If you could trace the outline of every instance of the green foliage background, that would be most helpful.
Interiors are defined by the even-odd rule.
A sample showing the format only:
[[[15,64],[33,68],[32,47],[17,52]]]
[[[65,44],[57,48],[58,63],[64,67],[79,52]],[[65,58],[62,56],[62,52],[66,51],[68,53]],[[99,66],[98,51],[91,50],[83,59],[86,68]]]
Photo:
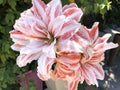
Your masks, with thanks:
[[[18,83],[16,75],[21,74],[26,71],[32,68],[28,67],[26,67],[21,69],[16,65],[16,61],[15,61],[18,54],[17,52],[13,52],[10,48],[10,47],[13,43],[10,38],[9,33],[9,31],[13,29],[13,26],[15,22],[15,20],[19,18],[21,12],[31,7],[31,0],[0,0],[0,90],[12,90],[9,86]],[[120,1],[118,0],[75,0],[78,6],[82,8],[85,14],[84,13],[85,19],[82,21],[86,22],[86,18],[91,18],[95,21],[96,20],[95,18],[96,16],[100,18],[100,22],[102,19],[102,21],[107,20],[109,24],[110,23],[113,23],[117,25],[120,25],[120,19],[116,19],[120,16],[119,10],[120,12]],[[68,0],[62,0],[63,5],[70,3]],[[46,3],[50,1],[51,0],[42,0]],[[90,20],[88,24],[90,24],[92,23]],[[87,15],[89,16],[91,17],[87,17]],[[107,11],[110,10],[109,12]],[[108,18],[109,15],[109,20]]]
[[[10,38],[9,31],[13,29],[13,24],[14,24],[16,19],[19,18],[21,12],[26,9],[30,7],[31,5],[31,1],[29,0],[0,0],[0,90],[14,90],[8,86],[12,85],[10,84],[16,84],[17,80],[17,79],[16,75],[21,73],[21,71],[19,67],[17,67],[16,63],[15,59],[16,61],[16,56],[18,55],[17,53],[12,51],[10,47],[12,44],[13,43]]]

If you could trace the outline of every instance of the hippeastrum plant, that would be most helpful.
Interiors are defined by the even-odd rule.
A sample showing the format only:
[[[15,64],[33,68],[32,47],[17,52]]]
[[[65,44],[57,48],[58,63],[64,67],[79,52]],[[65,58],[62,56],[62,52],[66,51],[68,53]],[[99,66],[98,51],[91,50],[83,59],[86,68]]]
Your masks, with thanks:
[[[88,85],[94,85],[98,86],[97,78],[101,80],[104,79],[104,72],[101,65],[99,64],[103,59],[104,61],[104,52],[109,49],[114,48],[115,48],[119,45],[111,42],[107,44],[107,41],[111,35],[107,34],[102,37],[98,37],[98,23],[95,23],[91,29],[89,29],[86,27],[80,24],[79,22],[83,14],[82,10],[80,8],[79,9],[75,3],[71,3],[70,5],[65,5],[63,8],[60,0],[52,0],[47,4],[40,0],[32,0],[32,4],[33,4],[31,8],[21,13],[21,17],[15,22],[14,28],[11,32],[10,30],[10,35],[14,43],[11,47],[13,50],[21,52],[17,59],[17,65],[20,67],[26,66],[27,64],[32,62],[33,60],[37,60],[38,64],[37,70],[38,76],[39,78],[43,80],[47,80],[51,78],[59,78],[65,80],[67,80],[68,86],[68,90],[76,90],[78,86],[78,82],[83,83],[83,81],[86,81]]]

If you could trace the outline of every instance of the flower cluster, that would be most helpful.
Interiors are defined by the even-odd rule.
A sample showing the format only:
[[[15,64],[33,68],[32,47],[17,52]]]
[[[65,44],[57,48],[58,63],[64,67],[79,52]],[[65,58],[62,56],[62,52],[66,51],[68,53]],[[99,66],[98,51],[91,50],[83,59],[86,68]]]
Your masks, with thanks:
[[[107,43],[108,38],[109,40],[110,34],[107,34],[102,37],[99,37],[98,32],[98,23],[95,23],[91,29],[89,29],[79,23],[80,20],[83,14],[82,10],[80,8],[79,9],[75,3],[71,3],[70,5],[65,5],[63,8],[60,0],[52,0],[46,5],[43,1],[39,0],[32,0],[32,2],[33,6],[29,9],[21,13],[21,17],[17,20],[14,26],[14,30],[10,31],[10,35],[14,43],[11,47],[13,50],[21,52],[17,59],[17,65],[20,67],[26,66],[27,64],[32,62],[33,60],[37,60],[38,64],[37,70],[38,74],[38,77],[43,80],[47,80],[51,78],[59,78],[65,80],[67,80],[68,84],[68,90],[76,90],[79,82],[81,83],[85,81],[90,85],[98,85],[97,79],[103,80],[104,76],[104,72],[101,65],[99,64],[103,59],[104,61],[104,52],[109,49],[117,47],[118,45],[111,42]]]

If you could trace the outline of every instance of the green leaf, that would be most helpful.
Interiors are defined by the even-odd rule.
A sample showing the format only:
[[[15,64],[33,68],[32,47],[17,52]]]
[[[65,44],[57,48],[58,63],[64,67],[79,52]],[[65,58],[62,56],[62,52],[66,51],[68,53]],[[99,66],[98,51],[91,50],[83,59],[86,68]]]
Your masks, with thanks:
[[[15,16],[14,15],[13,13],[8,13],[5,18],[6,23],[13,23],[14,21]]]
[[[12,9],[16,10],[15,5],[16,7],[16,0],[8,0],[8,4],[10,5]]]
[[[26,88],[22,86],[21,85],[20,90],[26,90]]]
[[[99,10],[97,4],[95,2],[94,7],[94,11],[96,14]]]
[[[2,6],[3,5],[4,6],[5,5],[7,1],[5,0],[3,0]]]
[[[3,81],[4,77],[3,75],[0,75],[0,81]]]
[[[0,0],[0,4],[4,3],[3,2],[3,0]]]
[[[101,11],[100,9],[100,14],[102,14],[102,18],[104,19],[104,14],[108,11],[106,9],[102,9]]]
[[[5,88],[8,86],[5,84],[3,84],[2,87]]]
[[[3,64],[6,62],[6,58],[5,55],[1,55],[0,58]]]
[[[1,90],[2,90],[1,86],[0,89]]]
[[[100,5],[100,9],[104,9],[105,8],[105,4],[100,4],[99,7]]]
[[[107,5],[107,10],[110,10],[111,8],[111,6],[112,2],[108,2]]]

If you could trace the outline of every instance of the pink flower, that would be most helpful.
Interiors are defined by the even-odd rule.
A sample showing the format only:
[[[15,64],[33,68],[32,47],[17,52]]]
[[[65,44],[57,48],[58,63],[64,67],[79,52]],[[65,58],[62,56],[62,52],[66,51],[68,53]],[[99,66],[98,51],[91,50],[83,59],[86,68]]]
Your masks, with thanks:
[[[40,0],[32,0],[32,2],[33,6],[29,9],[25,11],[21,14],[21,16],[16,22],[14,26],[14,30],[10,31],[10,35],[14,43],[11,47],[12,47],[12,49],[20,52],[20,54],[17,59],[17,65],[20,67],[26,66],[27,64],[32,62],[34,60],[38,60],[38,74],[39,78],[43,80],[47,80],[50,78],[58,78],[62,79],[67,80],[68,84],[68,90],[76,90],[79,82],[82,83],[85,81],[90,85],[98,85],[97,79],[101,79],[100,80],[104,79],[104,72],[101,65],[99,64],[103,59],[104,61],[104,52],[109,49],[114,48],[115,48],[119,45],[111,42],[107,43],[108,38],[109,40],[110,34],[107,34],[102,37],[99,37],[98,32],[98,23],[95,23],[91,29],[89,29],[77,22],[81,21],[80,20],[83,13],[82,13],[81,9],[77,7],[77,5],[73,3],[69,5],[67,5],[62,8],[62,6],[60,0],[53,0],[47,4],[46,4]]]
[[[46,5],[43,1],[39,0],[32,0],[32,2],[33,6],[29,9],[25,11],[21,14],[21,16],[16,22],[14,26],[14,30],[11,31],[10,34],[11,37],[14,42],[15,43],[11,46],[13,50],[20,51],[20,54],[17,59],[17,65],[20,67],[26,66],[28,62],[29,63],[30,63],[34,60],[38,60],[38,76],[42,79],[46,80],[46,79],[50,78],[50,70],[54,61],[55,60],[52,58],[56,58],[56,50],[59,50],[60,47],[59,43],[61,42],[70,40],[71,37],[77,32],[80,27],[80,24],[77,22],[79,22],[82,15],[83,14],[80,8],[77,7],[77,5],[73,3],[74,4],[67,5],[62,8],[62,6],[60,0],[53,0],[49,3]]]
[[[77,90],[78,82],[83,83],[84,79],[86,81],[88,85],[94,85],[98,86],[97,78],[98,79],[103,80],[104,78],[104,72],[101,65],[99,64],[103,59],[104,61],[104,52],[109,49],[114,48],[115,48],[119,45],[111,42],[109,43],[107,43],[108,38],[109,40],[110,34],[106,34],[102,37],[99,37],[98,34],[98,23],[95,23],[92,28],[93,29],[88,29],[84,26],[82,25],[79,31],[72,37],[71,41],[68,41],[65,47],[67,48],[63,49],[62,48],[61,46],[61,52],[58,53],[58,57],[56,60],[56,66],[53,72],[53,77],[58,78],[66,79],[68,82],[68,90]],[[63,41],[61,44],[62,45]]]

